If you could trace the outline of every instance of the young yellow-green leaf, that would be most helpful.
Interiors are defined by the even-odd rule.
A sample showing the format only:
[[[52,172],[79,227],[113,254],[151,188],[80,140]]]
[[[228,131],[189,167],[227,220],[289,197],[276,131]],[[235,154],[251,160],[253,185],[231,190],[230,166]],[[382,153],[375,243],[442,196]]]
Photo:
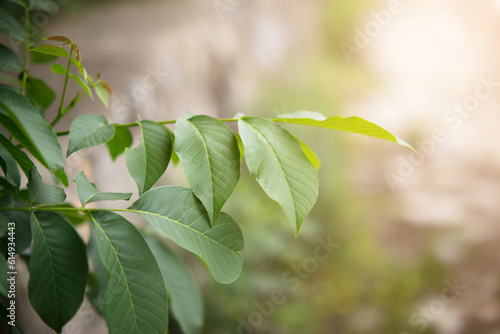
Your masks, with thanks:
[[[102,102],[105,106],[107,109],[109,106],[107,89],[101,84],[99,84],[93,87],[98,97]]]
[[[52,103],[55,100],[56,96],[55,92],[42,80],[38,79],[28,76],[26,83],[26,90],[29,98],[43,109],[47,109]]]
[[[199,334],[202,328],[204,315],[202,296],[189,271],[184,264],[173,251],[158,239],[148,236],[143,236],[156,259],[163,276],[167,292],[170,298],[170,306],[174,317],[177,321],[181,329],[184,334]]]
[[[277,119],[273,119],[273,121],[278,122],[307,125],[345,131],[369,136],[398,143],[400,145],[412,149],[410,145],[403,140],[397,137],[381,127],[362,118],[355,116],[346,118],[338,116],[327,118],[319,113],[313,112],[306,112],[302,111],[297,113],[281,115]]]
[[[138,147],[131,149],[125,148],[126,165],[130,174],[138,186],[139,196],[152,187],[164,173],[168,165],[171,156],[172,146],[171,137],[167,128],[152,121],[139,121],[141,132],[141,140]]]
[[[51,72],[55,74],[67,75],[65,74],[67,73],[66,68],[65,68],[61,65],[57,63],[53,63],[51,67]]]
[[[78,69],[80,73],[86,82],[88,81],[88,77],[87,72],[78,59],[73,59],[72,62]]]
[[[30,171],[29,182],[27,186],[29,193],[29,201],[30,205],[37,204],[42,204],[55,205],[61,203],[66,199],[66,195],[63,189],[56,186],[46,184],[42,179],[35,166]]]
[[[107,142],[115,135],[115,128],[113,125],[107,124],[107,120],[103,116],[97,115],[83,115],[75,119],[70,127],[68,148],[66,157],[68,157],[75,152],[82,149],[98,146]]]
[[[85,252],[85,246],[78,234],[65,218],[58,213],[46,211],[42,211],[31,214],[31,226],[33,238],[33,242],[29,267],[30,279],[28,285],[28,294],[31,305],[45,323],[59,334],[64,325],[73,317],[83,301],[88,270],[87,258]]]
[[[93,99],[93,95],[91,90],[89,86],[86,84],[84,80],[83,80],[79,77],[73,74],[69,74],[69,78],[70,77],[81,86],[84,90],[90,97],[92,99]]]
[[[59,46],[51,45],[41,45],[43,46],[36,47],[32,49],[31,48],[31,52],[36,52],[44,54],[53,56],[62,57],[69,59],[69,55],[67,51],[63,48]]]
[[[98,248],[100,256],[109,273],[109,279],[105,295],[105,314],[110,334],[120,334],[124,333],[131,334],[165,334],[168,326],[168,301],[162,275],[155,259],[143,238],[134,226],[121,216],[107,211],[92,212],[92,217],[95,229]]]
[[[7,33],[7,34],[20,41],[25,41],[25,33],[22,27],[12,15],[6,10],[2,7],[0,7],[0,29]]]
[[[281,127],[270,121],[256,117],[243,117],[238,120],[238,127],[245,151],[245,160],[252,177],[257,180],[269,197],[278,202],[293,225],[296,237],[305,218],[316,202],[319,188],[318,177],[314,167],[304,153],[295,137]]]
[[[3,145],[0,145],[0,163],[1,167],[4,172],[5,178],[8,182],[8,183],[16,188],[20,188],[20,182],[21,180],[19,170],[16,161],[9,152]]]
[[[175,151],[178,155],[183,169],[194,193],[204,205],[208,213],[211,225],[215,222],[223,206],[232,193],[239,179],[240,174],[239,151],[237,141],[233,133],[223,122],[208,116],[200,115],[188,119],[180,118],[176,121],[175,130],[176,137],[175,146]]]
[[[133,142],[133,138],[129,129],[124,127],[117,127],[114,136],[111,140],[106,143],[109,150],[110,155],[113,161],[120,155],[124,153],[125,149],[130,147]]]
[[[319,159],[313,150],[306,144],[300,140],[296,137],[295,137],[302,149],[306,156],[313,165],[317,171],[319,169],[321,164]]]
[[[132,194],[133,193],[117,193],[103,192],[99,191],[93,183],[89,182],[83,171],[75,175],[74,181],[77,185],[77,193],[80,200],[83,206],[88,203],[92,202],[101,201],[128,200],[129,200]]]
[[[0,107],[7,113],[9,117],[0,117],[0,122],[26,149],[46,167],[66,186],[68,185],[67,175],[64,172],[62,149],[59,141],[53,129],[50,125],[24,96],[13,90],[4,86],[0,86]]]
[[[20,71],[23,69],[23,64],[21,59],[10,49],[3,44],[0,43],[0,69],[11,72],[15,72]]]
[[[194,196],[191,189],[179,186],[162,186],[151,190],[143,194],[129,209],[139,214],[157,229],[169,237],[180,246],[202,258],[207,265],[215,279],[220,283],[227,284],[237,279],[241,272],[243,263],[241,252],[243,248],[243,237],[240,229],[231,217],[224,213],[220,214],[212,229],[205,209],[200,201]]]

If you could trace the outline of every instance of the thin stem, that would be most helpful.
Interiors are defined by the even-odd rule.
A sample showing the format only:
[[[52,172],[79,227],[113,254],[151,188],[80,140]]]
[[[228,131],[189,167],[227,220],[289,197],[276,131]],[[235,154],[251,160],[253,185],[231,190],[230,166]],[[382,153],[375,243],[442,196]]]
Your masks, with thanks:
[[[28,1],[26,0],[25,11],[25,22],[26,20],[25,27],[25,47],[24,64],[22,77],[21,94],[24,95],[26,90],[26,85],[28,74],[29,49],[30,40],[29,39],[29,14]]]
[[[73,52],[73,47],[71,44],[70,50],[67,68],[66,67],[66,72],[63,90],[60,105],[58,110],[58,114],[57,116],[51,124],[53,128],[60,120],[64,115],[63,112],[64,103],[67,87],[68,82],[71,63],[71,60]]]

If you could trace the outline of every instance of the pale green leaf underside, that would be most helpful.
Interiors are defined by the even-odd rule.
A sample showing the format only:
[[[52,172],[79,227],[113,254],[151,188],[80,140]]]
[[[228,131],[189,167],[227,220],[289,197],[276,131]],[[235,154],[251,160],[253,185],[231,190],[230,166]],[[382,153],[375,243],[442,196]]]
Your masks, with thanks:
[[[74,181],[77,185],[77,193],[82,205],[92,202],[101,201],[129,200],[132,194],[133,193],[125,193],[103,192],[99,191],[93,183],[89,182],[83,171],[75,175]]]
[[[164,186],[150,190],[140,197],[130,208],[139,214],[160,231],[164,233],[180,246],[196,254],[204,260],[216,280],[221,283],[229,283],[235,280],[241,273],[243,259],[240,253],[243,248],[243,237],[240,229],[231,217],[221,212],[212,229],[205,209],[202,204],[194,195],[190,189],[179,186]]]
[[[339,116],[327,118],[319,113],[302,111],[297,113],[281,115],[277,119],[273,119],[273,121],[278,122],[307,125],[332,129],[365,135],[385,140],[391,141],[412,149],[410,145],[400,138],[392,134],[388,131],[379,126],[360,117],[354,116],[346,118]]]
[[[31,104],[26,98],[10,88],[4,86],[0,86],[0,107],[7,113],[17,129],[11,132],[19,141],[26,148],[65,185],[67,186],[68,182],[67,177],[64,172],[62,149],[56,134],[50,125]]]
[[[188,119],[179,118],[176,123],[175,130],[176,134],[175,151],[178,155],[183,169],[194,193],[206,208],[212,225],[216,220],[223,206],[232,193],[239,179],[240,174],[239,153],[237,141],[232,131],[223,122],[208,116],[200,115]]]
[[[27,184],[29,195],[29,200],[30,204],[41,204],[56,205],[63,202],[66,198],[66,195],[63,189],[53,185],[49,185],[44,182],[38,172],[36,167],[33,167],[30,171],[29,183]]]
[[[153,237],[145,236],[146,242],[157,260],[160,269],[163,275],[166,288],[170,298],[170,306],[173,314],[184,334],[200,334],[203,323],[203,318],[204,312],[203,307],[202,296],[189,271],[184,264],[173,251],[159,240]]]
[[[268,196],[279,203],[294,227],[295,235],[297,235],[304,220],[316,202],[319,189],[318,177],[315,169],[302,150],[296,138],[281,127],[268,120],[255,117],[243,117],[238,120],[238,127],[245,151],[245,160],[252,177],[257,180]]]
[[[115,127],[107,123],[106,119],[102,116],[98,115],[83,115],[74,120],[70,128],[68,149],[67,152],[67,158],[73,153],[81,149],[93,147],[103,144],[110,140],[115,135]]]
[[[172,152],[172,140],[169,131],[163,126],[151,121],[140,121],[141,135],[141,141],[138,147],[131,149],[125,149],[126,164],[130,174],[138,186],[140,196],[152,187],[164,173],[168,165]]]
[[[31,227],[33,238],[33,243],[31,257],[29,265],[30,280],[28,286],[28,292],[30,303],[45,323],[59,333],[63,325],[67,323],[75,314],[83,300],[88,269],[85,247],[78,234],[68,222],[58,213],[43,211],[31,215]]]
[[[143,238],[134,226],[121,216],[107,211],[94,211],[92,215],[100,257],[109,272],[109,279],[105,295],[106,304],[105,309],[106,320],[111,334],[165,334],[168,324],[168,301],[162,275],[155,259]]]

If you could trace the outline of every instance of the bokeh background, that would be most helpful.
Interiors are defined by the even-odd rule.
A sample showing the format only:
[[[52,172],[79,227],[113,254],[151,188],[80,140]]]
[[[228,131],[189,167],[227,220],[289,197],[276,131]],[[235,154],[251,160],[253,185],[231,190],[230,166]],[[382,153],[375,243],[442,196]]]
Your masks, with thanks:
[[[500,0],[337,1],[319,0],[228,0],[212,1],[190,0],[105,1],[61,0],[59,10],[39,24],[38,38],[57,34],[70,37],[80,48],[86,68],[92,73],[99,71],[116,93],[109,109],[88,100],[56,127],[66,131],[74,118],[83,113],[104,114],[113,122],[131,122],[138,118],[158,120],[175,119],[185,111],[228,118],[238,113],[267,117],[302,110],[320,111],[327,116],[360,116],[378,124],[414,145],[419,155],[395,144],[357,135],[313,128],[287,127],[316,151],[321,160],[319,199],[296,240],[291,227],[278,205],[269,200],[245,171],[226,209],[240,224],[245,237],[244,270],[239,280],[227,286],[216,283],[200,260],[180,250],[203,292],[206,316],[204,334],[256,333],[260,334],[347,333],[403,334],[426,333],[449,334],[500,334],[500,130],[499,102],[500,78]],[[126,170],[123,156],[113,163],[103,147],[72,156],[67,165],[69,179],[82,169],[102,190],[127,191],[136,187]],[[85,304],[63,333],[107,333],[102,320]],[[51,333],[26,310],[19,315],[26,333]],[[322,239],[336,243],[335,250],[323,261],[310,261]],[[181,169],[171,167],[160,184],[187,184]],[[275,288],[284,292],[284,302],[262,311]],[[155,89],[145,89],[143,82],[147,76],[158,79]],[[59,92],[63,83],[55,75],[51,84]],[[32,68],[33,73],[47,73],[45,68]]]

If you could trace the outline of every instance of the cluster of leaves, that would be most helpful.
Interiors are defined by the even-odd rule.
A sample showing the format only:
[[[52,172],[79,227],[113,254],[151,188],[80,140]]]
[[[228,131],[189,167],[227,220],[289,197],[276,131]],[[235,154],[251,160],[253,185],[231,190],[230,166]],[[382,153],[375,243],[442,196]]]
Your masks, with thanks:
[[[251,174],[270,198],[279,203],[297,235],[304,220],[316,202],[319,185],[317,171],[319,161],[312,149],[278,124],[286,123],[312,126],[353,132],[406,144],[382,128],[359,117],[325,117],[318,113],[301,112],[272,119],[243,116],[221,120],[206,116],[185,114],[177,120],[158,122],[145,120],[129,124],[109,124],[102,115],[84,115],[75,119],[68,131],[56,133],[53,127],[86,95],[93,99],[93,91],[107,106],[110,89],[104,81],[90,77],[82,65],[79,48],[66,37],[56,36],[46,39],[56,44],[32,46],[28,34],[2,23],[16,20],[0,6],[0,28],[13,38],[20,37],[26,45],[26,55],[24,63],[9,47],[0,44],[0,69],[19,74],[0,86],[0,166],[4,174],[0,179],[0,294],[8,295],[6,259],[14,255],[7,252],[9,240],[9,222],[15,222],[16,252],[27,262],[30,275],[28,294],[31,305],[45,323],[59,333],[64,325],[74,316],[85,296],[105,319],[111,333],[165,333],[168,327],[169,309],[184,334],[200,333],[203,320],[203,310],[200,294],[188,270],[164,242],[166,238],[200,257],[206,264],[216,281],[229,284],[240,275],[243,263],[243,235],[236,222],[221,210],[236,186],[240,176],[240,163],[244,160]],[[65,201],[66,195],[62,186],[46,184],[37,169],[45,167],[65,188],[69,185],[64,168],[64,155],[58,137],[70,134],[66,157],[80,150],[106,144],[112,159],[124,153],[128,172],[137,185],[139,198],[126,209],[86,209],[88,202],[130,200],[132,193],[101,192],[81,171],[74,178],[81,207],[74,207]],[[56,62],[51,65],[52,73],[64,75],[64,85],[56,118],[50,123],[44,113],[55,99],[55,93],[43,80],[30,77],[28,70],[29,63],[53,62],[56,58],[67,62],[65,67]],[[154,186],[172,161],[179,162],[187,177],[191,188],[179,186]],[[114,212],[132,212],[142,217],[155,229],[140,230],[122,216]],[[64,100],[69,78],[83,89],[68,103]],[[88,224],[91,232],[90,240],[85,244],[74,227],[83,223]],[[11,1],[25,8],[25,22],[29,22],[29,13],[35,1]],[[134,149],[130,127],[140,127],[140,142]],[[0,302],[0,317],[9,322],[6,306]],[[237,122],[238,133],[233,132],[224,122]],[[26,188],[21,187],[21,172],[28,181]],[[175,129],[172,133],[164,124],[175,123]],[[70,73],[74,66],[77,74]]]

